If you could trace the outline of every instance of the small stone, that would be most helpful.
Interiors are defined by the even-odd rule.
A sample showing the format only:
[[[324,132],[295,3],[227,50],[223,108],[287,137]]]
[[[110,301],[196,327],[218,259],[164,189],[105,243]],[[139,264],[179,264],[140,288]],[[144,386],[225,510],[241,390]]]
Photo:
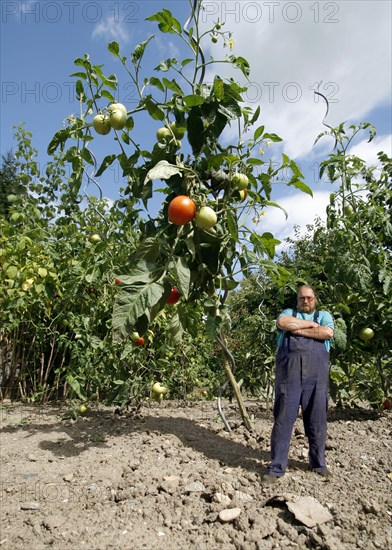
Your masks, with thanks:
[[[137,499],[128,499],[124,501],[124,505],[125,504],[130,507],[132,507],[132,508],[140,505],[141,503],[141,501]]]
[[[181,478],[179,476],[173,475],[163,476],[163,480],[169,482],[175,482],[179,483],[179,482]]]
[[[36,510],[40,509],[40,504],[37,502],[32,502],[34,501],[30,502],[22,503],[20,507],[22,511],[23,510]]]
[[[234,499],[238,501],[245,502],[249,502],[253,501],[253,497],[250,495],[242,491],[236,490],[238,491],[235,491]]]
[[[230,497],[220,492],[215,492],[212,498],[213,502],[220,503],[227,503],[231,502],[231,501]]]
[[[199,481],[195,481],[197,482],[192,482],[185,486],[184,489],[185,492],[201,492],[205,491],[205,486]]]
[[[67,482],[71,482],[73,479],[73,475],[74,474],[70,473],[68,474],[67,474],[63,476],[63,480]]]
[[[171,495],[172,495],[177,491],[178,487],[178,481],[164,481],[158,485],[158,491],[162,491]]]
[[[38,536],[42,536],[42,532],[41,525],[39,523],[35,523],[33,526],[33,532]]]
[[[241,512],[241,508],[233,508],[229,509],[225,509],[219,512],[219,519],[224,522],[230,522],[235,520],[239,516]]]

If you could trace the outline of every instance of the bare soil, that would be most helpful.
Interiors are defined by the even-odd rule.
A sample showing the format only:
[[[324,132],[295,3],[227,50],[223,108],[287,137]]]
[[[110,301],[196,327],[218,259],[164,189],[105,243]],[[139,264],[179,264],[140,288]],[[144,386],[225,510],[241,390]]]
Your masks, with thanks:
[[[253,430],[250,434],[242,424],[235,404],[225,403],[224,410],[233,431],[225,431],[213,401],[200,401],[186,404],[168,401],[120,414],[115,409],[97,405],[85,415],[75,419],[65,418],[66,405],[29,406],[3,402],[0,409],[1,427],[1,465],[0,478],[1,518],[0,545],[1,549],[123,549],[209,550],[290,548],[345,549],[392,548],[392,416],[390,411],[380,414],[365,410],[330,409],[327,457],[333,477],[325,479],[307,470],[307,447],[300,418],[296,423],[291,445],[289,469],[280,482],[274,485],[263,484],[262,477],[269,459],[269,440],[273,417],[255,401],[247,401],[248,412],[254,417]],[[329,521],[308,527],[291,513],[281,495],[312,496],[332,515]],[[238,509],[236,519],[225,521],[218,516],[223,509]]]

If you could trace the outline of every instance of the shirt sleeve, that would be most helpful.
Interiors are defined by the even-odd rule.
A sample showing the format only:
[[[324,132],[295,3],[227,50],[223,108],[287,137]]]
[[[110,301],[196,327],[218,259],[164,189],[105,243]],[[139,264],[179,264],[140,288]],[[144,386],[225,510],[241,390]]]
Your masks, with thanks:
[[[291,308],[286,308],[278,315],[277,319],[283,316],[287,315],[292,316],[293,314],[293,309]]]
[[[325,311],[323,311],[322,314],[322,316],[320,316],[320,325],[325,326],[327,326],[334,330],[334,321],[332,316],[329,312]]]

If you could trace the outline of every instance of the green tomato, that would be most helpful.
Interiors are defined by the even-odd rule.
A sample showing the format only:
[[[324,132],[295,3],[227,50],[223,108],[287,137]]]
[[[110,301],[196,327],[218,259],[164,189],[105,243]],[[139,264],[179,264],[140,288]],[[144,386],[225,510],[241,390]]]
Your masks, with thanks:
[[[349,204],[348,204],[344,206],[344,214],[347,216],[351,216],[353,213],[353,207]]]
[[[101,240],[101,238],[99,234],[94,234],[90,236],[90,239],[89,239],[92,244],[96,244],[100,242]]]
[[[155,393],[153,393],[152,398],[156,401],[160,403],[162,402],[164,397],[163,393],[159,394]]]
[[[249,179],[247,175],[239,172],[237,172],[232,175],[231,182],[240,190],[247,188],[249,183]]]
[[[155,394],[162,395],[166,393],[167,392],[167,388],[164,386],[163,386],[158,382],[157,382],[152,385],[152,392]]]
[[[106,116],[102,114],[97,114],[93,119],[93,126],[96,132],[101,135],[107,135],[111,130],[111,125],[109,121],[109,117]]]
[[[247,194],[248,194],[247,188],[243,189],[242,188],[239,192],[241,198],[241,202],[242,202],[247,198]]]
[[[217,43],[218,41],[218,37],[216,35],[212,35],[211,38],[212,43]]]
[[[171,129],[176,139],[180,140],[183,139],[184,135],[185,135],[186,127],[180,126],[177,125],[174,121],[171,125]]]
[[[120,103],[115,103],[110,105],[108,109],[109,115],[109,122],[111,127],[117,130],[122,130],[125,126],[127,119],[127,111],[124,105]]]
[[[157,130],[156,135],[158,142],[165,142],[167,139],[172,138],[172,135],[169,129],[165,127],[162,127]]]
[[[203,206],[196,214],[195,219],[195,223],[198,228],[203,230],[207,230],[213,227],[217,222],[217,216],[215,212],[212,208],[207,206]]]
[[[7,199],[8,203],[13,204],[17,202],[18,200],[18,196],[13,194],[9,194],[8,196],[7,194]]]
[[[141,337],[140,338],[140,334],[136,331],[131,333],[130,338],[132,341],[133,342],[135,343],[139,341]]]
[[[109,113],[111,110],[118,110],[123,112],[123,113],[127,114],[127,108],[121,103],[113,103],[109,105],[108,109]]]
[[[374,332],[371,328],[367,327],[366,328],[362,328],[359,334],[359,338],[363,341],[366,342],[370,340],[374,337]]]
[[[88,412],[88,408],[84,405],[83,404],[79,406],[78,411],[80,415],[84,415]]]

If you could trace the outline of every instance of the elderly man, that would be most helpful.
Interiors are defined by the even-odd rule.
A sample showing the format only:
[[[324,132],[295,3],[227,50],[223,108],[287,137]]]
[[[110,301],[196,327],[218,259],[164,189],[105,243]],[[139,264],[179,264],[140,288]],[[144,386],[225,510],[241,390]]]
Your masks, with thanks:
[[[276,323],[278,330],[278,347],[276,361],[275,384],[274,424],[271,436],[271,460],[267,473],[264,477],[265,482],[273,483],[285,474],[293,425],[298,415],[299,406],[301,406],[305,431],[309,445],[309,461],[310,469],[323,476],[329,475],[325,460],[325,450],[327,431],[327,414],[329,375],[329,356],[330,342],[334,334],[334,322],[329,312],[316,310],[317,298],[315,290],[310,285],[301,285],[297,293],[297,305],[295,309],[285,309],[279,316]]]

